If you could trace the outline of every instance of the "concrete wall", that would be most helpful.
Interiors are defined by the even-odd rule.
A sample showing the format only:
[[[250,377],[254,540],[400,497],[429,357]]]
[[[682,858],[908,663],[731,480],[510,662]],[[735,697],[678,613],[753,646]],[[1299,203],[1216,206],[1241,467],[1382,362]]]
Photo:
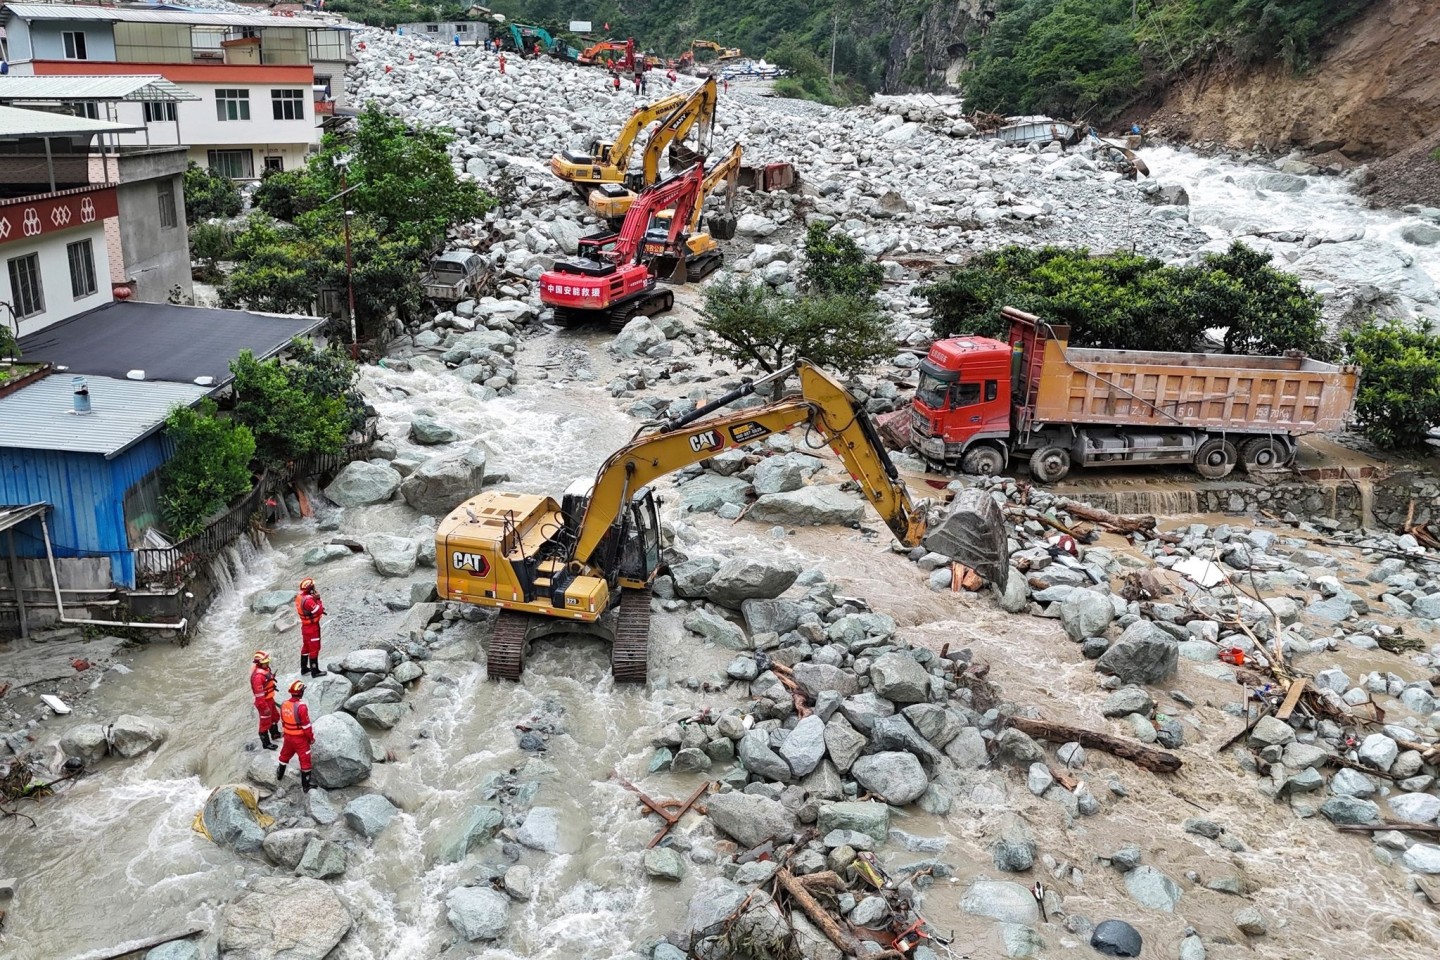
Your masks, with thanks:
[[[81,21],[70,22],[58,21],[39,21],[30,25],[29,34],[30,58],[62,60],[66,59],[63,34],[67,32],[80,32],[86,34],[86,59],[92,61],[115,61],[115,50],[112,26],[109,22]],[[12,57],[17,60],[22,58],[12,49]]]
[[[38,251],[45,310],[40,314],[19,321],[19,336],[24,336],[112,300],[112,281],[103,223],[98,223],[45,235],[33,242],[16,242],[0,245],[0,300],[13,303],[14,299],[10,285],[8,260]],[[77,299],[72,296],[67,245],[86,238],[91,239],[96,275],[96,291],[93,295]]]
[[[118,188],[119,217],[118,221],[120,245],[124,264],[124,277],[132,282],[133,298],[145,302],[166,302],[173,287],[179,285],[184,296],[193,297],[193,286],[184,207],[183,177],[173,174],[167,177],[124,183]],[[159,214],[158,187],[169,182],[175,202],[176,225],[162,228]]]

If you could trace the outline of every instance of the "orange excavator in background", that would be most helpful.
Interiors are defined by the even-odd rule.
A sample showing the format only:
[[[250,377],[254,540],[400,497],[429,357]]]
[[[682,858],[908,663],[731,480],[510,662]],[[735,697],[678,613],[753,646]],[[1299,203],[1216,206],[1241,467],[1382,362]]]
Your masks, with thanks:
[[[566,324],[603,321],[618,330],[635,316],[659,314],[673,307],[673,291],[659,287],[650,262],[660,256],[673,259],[676,273],[688,263],[688,240],[683,231],[693,217],[693,208],[703,203],[704,161],[644,191],[631,206],[618,233],[581,238],[577,257],[559,261],[540,277],[541,303],[554,309],[557,321]],[[673,211],[664,229],[651,229],[658,213]]]
[[[683,266],[685,282],[695,282],[712,273],[723,264],[723,255],[716,240],[728,240],[734,238],[736,223],[732,211],[743,154],[742,147],[738,142],[723,160],[711,167],[702,184],[699,201],[692,205],[688,222],[672,250],[652,252],[651,270],[658,276],[678,278]],[[706,217],[706,230],[699,229],[704,199],[722,183],[727,184],[723,212]],[[646,235],[647,245],[651,234],[666,236],[671,232],[676,210],[663,210],[655,215]]]
[[[607,52],[615,52],[624,54],[623,58],[614,61],[619,68],[626,71],[633,70],[636,62],[635,57],[635,42],[632,37],[623,42],[608,39],[594,44],[581,52],[577,58],[577,62],[582,65],[595,65],[600,54]]]
[[[670,150],[673,164],[688,165],[676,155],[683,152],[685,161],[693,162],[708,153],[718,97],[716,82],[713,78],[702,83],[677,107],[657,125],[651,133],[642,152],[641,169],[638,175],[628,172],[622,183],[601,183],[590,194],[586,202],[591,210],[608,221],[618,221],[624,217],[637,197],[638,191],[660,181],[660,159]],[[696,150],[680,149],[692,130],[696,130]]]

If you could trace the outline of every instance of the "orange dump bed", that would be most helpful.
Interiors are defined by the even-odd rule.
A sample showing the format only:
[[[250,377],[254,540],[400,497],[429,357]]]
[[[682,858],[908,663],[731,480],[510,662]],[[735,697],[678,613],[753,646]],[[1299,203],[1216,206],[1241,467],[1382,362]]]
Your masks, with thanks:
[[[1059,336],[1044,340],[1043,358],[1038,370],[1028,414],[1031,424],[1096,424],[1194,428],[1221,431],[1286,433],[1292,435],[1341,431],[1349,419],[1358,380],[1358,369],[1299,357],[1271,357],[1072,348]]]

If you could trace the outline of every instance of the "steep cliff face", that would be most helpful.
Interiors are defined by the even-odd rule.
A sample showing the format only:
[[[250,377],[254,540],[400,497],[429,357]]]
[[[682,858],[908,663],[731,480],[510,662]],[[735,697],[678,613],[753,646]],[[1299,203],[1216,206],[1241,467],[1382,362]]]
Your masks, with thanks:
[[[950,0],[946,2],[907,3],[898,1],[887,4],[876,27],[891,36],[885,67],[883,91],[889,93],[942,89],[958,85],[958,77],[965,64],[970,45],[993,18],[996,0]]]
[[[1440,127],[1440,3],[1435,0],[1381,0],[1348,26],[1313,71],[1298,76],[1278,63],[1250,71],[1223,64],[1204,64],[1169,87],[1151,119],[1151,128],[1194,142],[1210,142],[1235,147],[1338,149],[1352,157],[1386,156],[1404,149]]]

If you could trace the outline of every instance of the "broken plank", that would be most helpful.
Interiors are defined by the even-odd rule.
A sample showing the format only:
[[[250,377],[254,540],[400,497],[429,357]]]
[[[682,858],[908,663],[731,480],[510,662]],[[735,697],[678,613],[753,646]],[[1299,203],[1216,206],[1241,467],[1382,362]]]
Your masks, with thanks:
[[[1432,824],[1417,824],[1386,822],[1376,824],[1348,825],[1340,825],[1335,828],[1343,832],[1370,832],[1395,831],[1405,833],[1419,833],[1440,834],[1440,825]]]
[[[1008,715],[1002,718],[1005,723],[1030,736],[1042,738],[1055,743],[1076,742],[1087,748],[1101,750],[1157,773],[1174,773],[1182,767],[1183,761],[1175,754],[1149,747],[1134,741],[1078,727],[1048,721]]]
[[[821,906],[806,887],[787,869],[781,868],[776,875],[777,881],[790,895],[805,914],[843,954],[854,956],[859,953],[859,945],[853,935],[841,927],[835,917]]]
[[[1307,678],[1301,678],[1291,682],[1284,699],[1275,715],[1276,719],[1283,720],[1288,720],[1298,703],[1309,682]]]

